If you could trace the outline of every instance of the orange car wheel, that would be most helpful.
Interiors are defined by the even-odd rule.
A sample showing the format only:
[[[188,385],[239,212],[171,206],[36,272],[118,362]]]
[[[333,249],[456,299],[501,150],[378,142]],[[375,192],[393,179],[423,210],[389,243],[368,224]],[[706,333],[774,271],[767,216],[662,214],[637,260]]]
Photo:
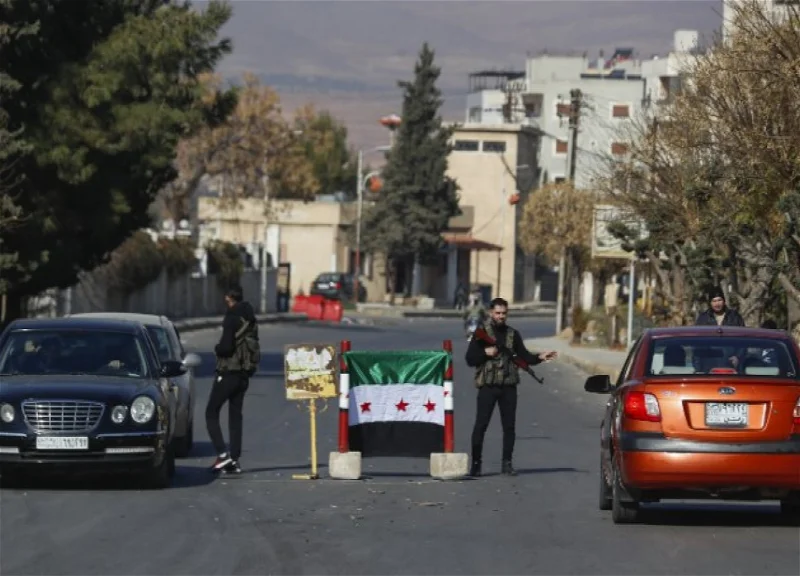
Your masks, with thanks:
[[[634,501],[632,502],[622,500],[622,489],[620,475],[616,457],[614,455],[612,466],[613,473],[611,506],[612,516],[612,520],[614,524],[626,524],[638,522],[639,514],[639,503]]]
[[[599,509],[603,511],[607,511],[612,509],[612,489],[608,482],[602,456],[601,457],[599,475]]]
[[[800,493],[794,493],[781,501],[781,514],[793,525],[800,524]]]

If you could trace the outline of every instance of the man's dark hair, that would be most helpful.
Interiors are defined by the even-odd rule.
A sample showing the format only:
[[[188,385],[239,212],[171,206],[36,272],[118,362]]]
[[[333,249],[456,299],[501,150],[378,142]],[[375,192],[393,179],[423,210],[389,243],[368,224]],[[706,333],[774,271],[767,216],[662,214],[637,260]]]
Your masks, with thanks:
[[[232,285],[225,294],[225,295],[237,303],[243,301],[243,291],[240,285]]]
[[[490,301],[490,309],[494,309],[495,307],[499,307],[508,308],[508,303],[505,299],[498,297],[495,298]]]
[[[720,287],[714,287],[709,291],[708,298],[709,302],[715,298],[722,298],[724,302],[726,300],[725,295],[723,291]]]
[[[765,320],[761,325],[761,328],[768,329],[776,329],[778,328],[777,324],[774,320],[768,319],[769,320]]]

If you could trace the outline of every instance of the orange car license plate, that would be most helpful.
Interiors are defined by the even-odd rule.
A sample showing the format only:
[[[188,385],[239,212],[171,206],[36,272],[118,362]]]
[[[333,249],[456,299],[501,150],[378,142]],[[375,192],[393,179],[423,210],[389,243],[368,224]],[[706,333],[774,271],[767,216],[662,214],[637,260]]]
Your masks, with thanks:
[[[710,402],[705,404],[705,421],[707,426],[724,427],[746,427],[748,423],[748,405],[745,403],[724,403]]]

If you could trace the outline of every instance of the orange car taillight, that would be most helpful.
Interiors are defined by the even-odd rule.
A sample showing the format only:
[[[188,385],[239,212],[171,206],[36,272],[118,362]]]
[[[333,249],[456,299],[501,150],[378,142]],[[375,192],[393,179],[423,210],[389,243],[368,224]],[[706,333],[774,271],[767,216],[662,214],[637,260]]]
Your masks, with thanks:
[[[624,414],[627,418],[644,421],[655,422],[661,422],[661,417],[660,408],[656,397],[652,394],[635,391],[631,391],[625,395],[624,404]]]
[[[799,397],[794,408],[793,413],[793,422],[795,426],[800,426],[800,399]]]

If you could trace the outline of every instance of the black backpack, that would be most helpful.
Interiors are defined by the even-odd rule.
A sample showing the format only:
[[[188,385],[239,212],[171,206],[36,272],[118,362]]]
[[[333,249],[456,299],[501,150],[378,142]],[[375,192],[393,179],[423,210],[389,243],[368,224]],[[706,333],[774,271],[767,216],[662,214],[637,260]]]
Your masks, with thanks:
[[[239,364],[246,373],[251,376],[258,370],[260,363],[260,345],[258,337],[258,329],[255,321],[249,322],[241,318],[242,325],[235,335],[235,354]]]

